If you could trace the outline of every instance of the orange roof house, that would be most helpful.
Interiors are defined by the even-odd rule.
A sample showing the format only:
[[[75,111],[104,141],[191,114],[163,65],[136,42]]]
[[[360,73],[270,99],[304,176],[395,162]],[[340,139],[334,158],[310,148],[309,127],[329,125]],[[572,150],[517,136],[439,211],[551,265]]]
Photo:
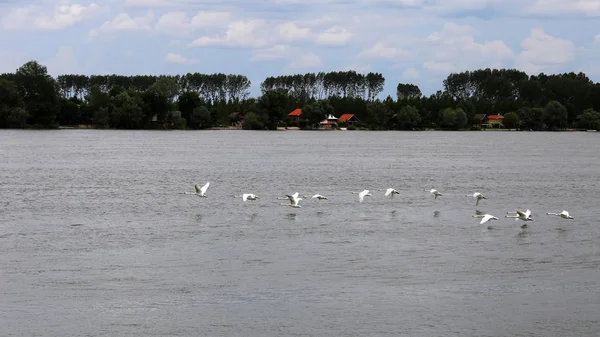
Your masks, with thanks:
[[[493,126],[499,127],[503,127],[503,120],[504,116],[497,114],[499,115],[491,115],[487,116],[488,122],[488,126],[491,127],[495,127]]]
[[[295,120],[299,120],[303,110],[298,108],[289,113],[288,116],[291,119]]]
[[[338,121],[341,123],[347,123],[351,124],[356,122],[360,122],[357,117],[353,114],[343,114],[339,117]]]
[[[301,115],[302,113],[302,109],[298,109],[300,108],[296,109],[289,113],[288,116],[293,117],[297,117]]]

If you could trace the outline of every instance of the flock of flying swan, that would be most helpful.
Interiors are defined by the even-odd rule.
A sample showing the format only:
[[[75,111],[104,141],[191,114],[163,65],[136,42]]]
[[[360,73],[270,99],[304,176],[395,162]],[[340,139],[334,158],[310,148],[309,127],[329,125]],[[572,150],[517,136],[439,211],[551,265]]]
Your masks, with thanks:
[[[280,203],[280,205],[296,208],[302,208],[299,204],[300,200],[308,199],[329,200],[325,196],[318,194],[311,196],[305,195],[302,199],[297,191],[296,193],[276,198],[279,200],[289,200],[289,203]],[[516,222],[517,220],[527,221],[534,221],[531,217],[531,210],[527,209],[526,211],[519,210],[506,212],[513,215],[505,215],[505,218],[514,218]],[[194,184],[195,192],[184,192],[184,194],[193,195],[200,197],[207,197],[206,193],[211,182],[207,182],[202,188],[198,184]],[[477,211],[473,218],[481,218],[480,225],[493,220],[498,220],[498,217]],[[477,199],[475,205],[478,206],[480,201],[487,198],[481,192],[476,192],[465,196]],[[555,213],[549,212],[545,214],[558,216],[564,219],[574,219],[565,209],[560,213]],[[233,196],[237,198],[241,197],[244,202],[251,200],[256,200],[258,196],[251,193],[245,193],[240,196]],[[365,197],[373,195],[366,189],[360,192],[350,192],[353,194],[358,194],[359,202],[363,202]],[[401,194],[393,188],[386,188],[384,195],[393,199],[396,194]],[[435,200],[442,195],[438,190],[433,189],[423,191],[429,192],[433,195]],[[527,222],[520,226],[523,229],[528,227]]]

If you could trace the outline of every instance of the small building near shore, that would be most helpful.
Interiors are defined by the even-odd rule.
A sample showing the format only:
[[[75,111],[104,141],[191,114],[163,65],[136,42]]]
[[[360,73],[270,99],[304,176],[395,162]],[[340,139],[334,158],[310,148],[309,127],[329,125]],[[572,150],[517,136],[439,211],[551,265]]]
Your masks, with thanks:
[[[239,112],[234,112],[229,115],[229,116],[231,123],[231,125],[232,127],[241,128],[239,129],[243,128],[243,120],[244,116],[243,113]]]
[[[360,121],[354,114],[343,114],[339,117],[338,122],[341,123],[347,124],[349,125],[353,125],[361,122]]]
[[[288,114],[288,117],[293,120],[299,121],[300,117],[300,116],[302,113],[302,109],[298,109],[300,108],[294,110]]]
[[[489,128],[502,128],[504,127],[503,122],[503,118],[505,117],[499,114],[497,115],[491,115],[487,116],[487,124]]]
[[[472,121],[473,126],[486,127],[488,126],[488,118],[486,114],[475,114]]]
[[[330,114],[324,120],[319,123],[319,127],[325,129],[330,129],[337,126],[337,122],[338,118]]]

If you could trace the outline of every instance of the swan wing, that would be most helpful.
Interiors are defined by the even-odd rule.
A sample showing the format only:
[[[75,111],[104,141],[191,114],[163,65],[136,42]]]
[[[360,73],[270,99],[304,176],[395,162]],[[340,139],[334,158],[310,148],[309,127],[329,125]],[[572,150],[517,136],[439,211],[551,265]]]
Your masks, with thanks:
[[[203,195],[205,194],[210,184],[210,182],[208,182],[200,189],[200,193]]]
[[[480,222],[480,224],[482,224],[488,221],[493,218],[493,216],[489,214],[486,214],[482,219]]]

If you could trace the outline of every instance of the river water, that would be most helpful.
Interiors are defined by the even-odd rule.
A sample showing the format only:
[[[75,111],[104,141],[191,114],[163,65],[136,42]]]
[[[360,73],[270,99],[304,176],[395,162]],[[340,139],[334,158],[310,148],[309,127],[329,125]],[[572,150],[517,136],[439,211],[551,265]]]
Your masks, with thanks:
[[[136,131],[66,130],[46,131],[0,130],[0,336],[533,336],[597,336],[600,329],[600,224],[598,219],[600,180],[600,133],[464,132]],[[301,195],[324,194],[329,200],[301,200],[301,208],[283,207],[277,197],[297,192]],[[475,218],[475,198],[465,196],[476,191],[487,195],[477,209],[500,217],[488,227]],[[516,208],[531,209],[534,220],[523,233],[520,222],[503,216]],[[210,181],[206,199],[181,193]],[[247,192],[258,194],[259,200],[245,202],[231,196]],[[565,209],[572,213],[573,221],[545,214]],[[373,195],[361,203],[352,191],[371,190]],[[401,193],[393,199],[385,198],[382,192],[391,186]],[[435,200],[425,189],[436,188],[444,195]]]

